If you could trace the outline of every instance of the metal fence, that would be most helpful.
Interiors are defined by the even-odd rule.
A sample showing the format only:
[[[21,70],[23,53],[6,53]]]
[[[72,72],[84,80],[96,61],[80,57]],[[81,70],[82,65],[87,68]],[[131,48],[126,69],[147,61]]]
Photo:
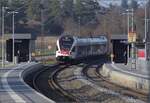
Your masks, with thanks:
[[[35,55],[37,56],[44,55],[48,55],[55,54],[56,46],[56,41],[58,37],[46,37],[40,38],[42,37],[37,37],[37,40],[35,42]]]

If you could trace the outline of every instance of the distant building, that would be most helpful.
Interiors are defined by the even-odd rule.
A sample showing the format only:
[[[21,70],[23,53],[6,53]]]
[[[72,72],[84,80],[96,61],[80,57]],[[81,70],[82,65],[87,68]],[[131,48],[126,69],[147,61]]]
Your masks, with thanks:
[[[16,59],[17,57],[17,62],[26,62],[30,60],[31,60],[31,53],[34,52],[35,48],[34,50],[35,46],[35,38],[33,39],[31,35],[32,34],[15,34],[14,37],[15,35],[14,40],[14,55]],[[4,40],[4,57],[6,61],[12,62],[13,60],[13,41],[12,34],[5,34],[4,37],[5,35]]]

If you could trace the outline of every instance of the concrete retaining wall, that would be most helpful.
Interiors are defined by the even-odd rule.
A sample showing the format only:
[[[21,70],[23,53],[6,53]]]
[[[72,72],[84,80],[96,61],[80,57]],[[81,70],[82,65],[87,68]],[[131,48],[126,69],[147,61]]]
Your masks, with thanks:
[[[150,61],[147,61],[143,59],[137,59],[136,64],[136,69],[137,69],[142,72],[149,72],[150,70],[149,66],[150,68]]]
[[[119,71],[111,68],[107,65],[104,65],[102,69],[100,71],[101,75],[102,75],[107,78],[112,82],[125,87],[131,88],[137,90],[139,90],[143,92],[148,93],[149,89],[149,80],[145,78],[141,78],[137,76],[135,76],[125,73]]]

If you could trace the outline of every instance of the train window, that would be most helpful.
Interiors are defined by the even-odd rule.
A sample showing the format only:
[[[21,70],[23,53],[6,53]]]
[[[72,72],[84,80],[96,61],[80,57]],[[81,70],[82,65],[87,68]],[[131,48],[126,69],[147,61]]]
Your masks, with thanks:
[[[73,47],[72,52],[75,52],[75,48],[77,47]]]
[[[56,50],[58,50],[58,46],[56,46]]]
[[[61,50],[62,49],[69,50],[71,48],[74,41],[74,39],[70,37],[62,37],[59,42]]]

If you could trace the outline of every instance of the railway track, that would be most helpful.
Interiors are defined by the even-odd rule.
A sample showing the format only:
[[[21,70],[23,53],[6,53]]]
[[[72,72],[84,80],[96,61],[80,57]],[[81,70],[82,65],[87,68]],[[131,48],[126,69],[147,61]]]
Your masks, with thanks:
[[[116,95],[104,92],[100,92],[100,91],[96,89],[98,88],[93,88],[93,86],[89,85],[88,85],[85,83],[81,81],[84,79],[80,74],[76,74],[75,71],[76,70],[78,69],[76,68],[82,68],[86,65],[90,65],[89,64],[89,63],[82,65],[80,65],[72,66],[71,68],[67,68],[63,70],[62,70],[59,72],[58,73],[55,78],[56,78],[56,82],[60,85],[60,87],[64,89],[67,93],[72,94],[72,97],[77,99],[77,102],[80,103],[86,103],[90,102],[99,103],[127,103],[129,103],[124,100],[123,100],[117,96]]]
[[[133,90],[133,94],[129,89],[123,88],[110,82],[99,74],[99,70],[103,63],[101,62],[92,62],[86,61],[88,62],[80,63],[58,64],[54,65],[55,66],[46,67],[35,75],[33,80],[34,88],[49,98],[50,98],[57,102],[65,102],[65,103],[69,102],[86,103],[90,102],[99,103],[128,103],[132,101],[130,100],[135,101],[131,103],[143,103],[141,102],[137,102],[135,98],[141,99],[142,101],[146,101],[145,97],[143,94],[137,95]],[[128,102],[126,99],[127,96],[131,98]],[[102,91],[100,90],[103,89]],[[113,90],[114,92],[111,91]]]
[[[33,85],[34,89],[35,89],[39,92],[43,94],[49,98],[50,98],[55,101],[58,102],[64,101],[65,102],[72,101],[73,103],[74,99],[69,96],[72,94],[65,93],[65,92],[55,81],[55,77],[54,75],[62,69],[66,68],[70,65],[72,64],[65,64],[59,63],[57,64],[56,64],[52,66],[49,67],[49,66],[46,67],[42,70],[35,74],[35,76],[33,78]],[[50,78],[52,79],[49,79]]]
[[[57,76],[59,73],[60,72],[64,70],[65,69],[67,68],[60,68],[56,70],[49,76],[48,84],[49,82],[50,87],[51,87],[56,90],[61,94],[59,95],[62,95],[66,97],[68,97],[72,99],[77,102],[78,102],[82,99],[73,95],[71,95],[73,94],[69,92],[60,86],[57,80]],[[67,67],[68,67],[68,66],[67,65]]]
[[[119,91],[121,94],[133,96],[134,98],[138,98],[144,101],[147,101],[148,99],[148,94],[142,91],[129,88],[123,87],[114,83],[109,81],[108,79],[103,77],[100,73],[99,71],[101,71],[99,69],[101,68],[96,68],[96,75],[100,78],[101,78],[107,82],[115,86],[120,87],[118,88],[123,88],[123,90],[121,89],[121,91]]]
[[[102,87],[113,90],[115,92],[118,94],[119,93],[121,95],[127,96],[135,99],[139,99],[146,102],[148,101],[148,94],[147,94],[144,92],[133,89],[123,87],[120,85],[118,85],[112,82],[109,82],[111,81],[101,75],[100,72],[100,71],[102,64],[96,64],[96,63],[92,65],[89,65],[83,68],[82,70],[82,74],[85,78],[89,80],[93,83]]]

